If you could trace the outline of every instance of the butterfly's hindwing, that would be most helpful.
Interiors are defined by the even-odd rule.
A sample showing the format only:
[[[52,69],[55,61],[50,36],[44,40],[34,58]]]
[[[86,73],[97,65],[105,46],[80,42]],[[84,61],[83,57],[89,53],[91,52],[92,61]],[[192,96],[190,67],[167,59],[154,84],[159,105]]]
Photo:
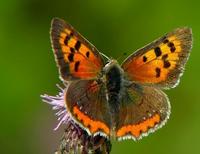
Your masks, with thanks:
[[[119,140],[123,139],[127,139],[131,138],[135,140],[141,139],[144,136],[149,134],[147,133],[153,132],[164,125],[169,117],[170,113],[170,104],[166,95],[160,90],[153,87],[145,87],[147,86],[142,87],[136,84],[134,84],[129,88],[127,90],[127,94],[123,96],[120,106],[119,117],[118,125],[116,127],[116,135]]]
[[[105,88],[103,84],[99,84],[98,82],[94,80],[90,80],[86,81],[80,80],[81,81],[76,81],[72,82],[69,86],[65,98],[66,96],[66,105],[72,116],[80,125],[88,131],[88,133],[94,135],[99,133],[103,135],[109,136],[110,130],[110,116],[109,107],[106,99]]]

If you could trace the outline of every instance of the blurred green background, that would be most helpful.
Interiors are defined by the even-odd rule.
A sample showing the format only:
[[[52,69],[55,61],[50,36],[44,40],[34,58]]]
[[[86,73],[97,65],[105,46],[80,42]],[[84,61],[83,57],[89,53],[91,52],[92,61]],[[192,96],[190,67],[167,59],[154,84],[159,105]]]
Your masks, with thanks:
[[[60,83],[57,70],[51,48],[49,37],[50,22],[53,17],[59,17],[65,19],[70,23],[102,52],[114,58],[121,57],[125,51],[129,54],[158,37],[175,28],[185,26],[191,27],[193,30],[194,44],[190,58],[186,66],[186,70],[178,87],[166,92],[170,99],[172,107],[172,114],[166,126],[138,142],[131,141],[113,142],[112,154],[130,153],[167,154],[175,154],[179,153],[184,154],[200,154],[200,99],[199,95],[200,77],[200,64],[198,60],[200,56],[200,22],[199,18],[200,10],[200,2],[193,0],[178,0],[156,1],[128,0],[118,1],[114,0],[88,1],[76,0],[72,1],[66,0],[51,1],[47,0],[7,0],[0,2],[0,96],[0,153],[5,154],[52,154],[59,144],[59,140],[62,135],[64,127],[55,132],[53,130],[57,123],[56,118],[50,106],[42,102],[40,98],[40,94],[48,93],[46,94],[56,95],[59,90],[55,87],[56,83]]]

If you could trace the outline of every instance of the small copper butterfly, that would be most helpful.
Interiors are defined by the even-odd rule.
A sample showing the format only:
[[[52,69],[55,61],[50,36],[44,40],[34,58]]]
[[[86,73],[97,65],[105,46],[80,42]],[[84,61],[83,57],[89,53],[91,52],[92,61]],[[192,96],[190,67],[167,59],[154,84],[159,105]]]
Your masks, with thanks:
[[[62,19],[55,18],[52,20],[51,33],[51,41],[57,65],[59,69],[60,77],[63,82],[69,84],[65,90],[65,101],[66,107],[74,121],[90,134],[94,136],[98,134],[106,137],[119,140],[131,138],[137,140],[145,136],[163,126],[169,118],[170,112],[170,104],[166,94],[161,90],[172,88],[176,86],[184,70],[184,67],[189,56],[192,45],[192,32],[190,28],[179,28],[169,33],[140,49],[128,57],[121,65],[115,59],[110,59],[100,52],[71,26]]]

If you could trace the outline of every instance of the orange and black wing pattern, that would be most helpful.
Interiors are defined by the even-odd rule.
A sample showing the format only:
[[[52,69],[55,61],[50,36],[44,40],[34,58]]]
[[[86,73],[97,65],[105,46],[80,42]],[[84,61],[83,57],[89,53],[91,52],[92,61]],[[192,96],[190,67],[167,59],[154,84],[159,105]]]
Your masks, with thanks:
[[[158,88],[147,86],[140,86],[136,84],[133,84],[132,86],[127,89],[127,94],[123,97],[120,108],[119,113],[119,117],[116,128],[116,136],[118,140],[128,139],[132,139],[136,140],[140,139],[144,136],[146,136],[150,133],[155,131],[159,128],[160,128],[165,124],[169,117],[170,113],[170,104],[166,95]]]
[[[69,112],[77,123],[91,135],[96,135],[98,134],[109,137],[110,133],[110,128],[111,124],[110,117],[110,112],[107,100],[106,98],[105,87],[103,84],[99,84],[96,80],[79,80],[71,83],[68,88],[65,98],[66,102],[66,106]]]
[[[52,21],[51,29],[50,34],[51,32],[51,40],[53,49],[55,56],[56,61],[59,68],[60,75],[62,80],[66,81],[80,79],[93,79],[97,77],[101,70],[104,64],[103,60],[100,54],[94,46],[92,45],[77,32],[72,26],[68,24],[63,20],[58,18],[54,18]]]
[[[170,88],[176,86],[181,75],[183,73],[185,64],[189,56],[192,45],[192,33],[191,29],[187,28],[178,28],[172,32],[167,34],[151,43],[143,48],[137,51],[129,57],[123,62],[122,66],[128,78],[133,81],[143,84],[157,85],[162,88]]]

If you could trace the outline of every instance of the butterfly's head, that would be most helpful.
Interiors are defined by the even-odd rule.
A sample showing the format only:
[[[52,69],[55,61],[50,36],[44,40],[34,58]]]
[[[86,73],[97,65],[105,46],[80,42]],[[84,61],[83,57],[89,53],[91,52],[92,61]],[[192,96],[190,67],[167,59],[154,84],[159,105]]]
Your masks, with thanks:
[[[122,72],[123,71],[120,66],[117,60],[114,59],[110,59],[112,60],[108,60],[110,61],[104,66],[103,71],[105,74],[109,73],[111,70],[116,69],[120,71],[118,72]]]

